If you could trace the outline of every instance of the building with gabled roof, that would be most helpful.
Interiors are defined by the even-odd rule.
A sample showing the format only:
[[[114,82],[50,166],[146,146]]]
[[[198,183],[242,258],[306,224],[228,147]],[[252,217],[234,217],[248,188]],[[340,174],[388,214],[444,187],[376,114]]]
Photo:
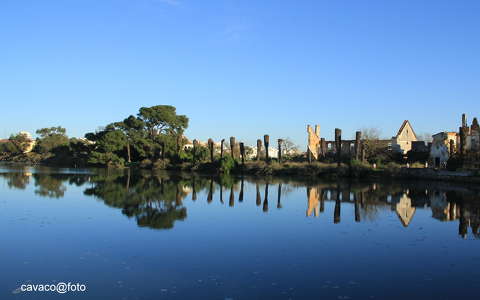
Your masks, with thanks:
[[[396,152],[401,152],[399,153],[405,154],[412,149],[412,143],[418,140],[415,132],[411,124],[408,120],[405,120],[399,130],[396,136],[392,137],[392,150]]]

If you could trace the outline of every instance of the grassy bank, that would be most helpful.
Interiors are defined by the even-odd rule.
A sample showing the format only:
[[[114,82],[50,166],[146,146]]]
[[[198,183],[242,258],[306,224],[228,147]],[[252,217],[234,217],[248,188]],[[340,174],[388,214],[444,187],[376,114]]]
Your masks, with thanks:
[[[339,166],[335,163],[311,162],[286,162],[280,163],[274,160],[269,162],[261,161],[247,161],[243,164],[236,161],[227,156],[217,161],[196,163],[190,162],[172,163],[168,160],[157,160],[153,162],[147,159],[139,163],[128,164],[126,168],[153,170],[164,170],[190,172],[215,175],[223,174],[246,175],[261,177],[278,176],[302,178],[318,178],[331,179],[344,178],[367,179],[419,179],[443,181],[480,183],[480,171],[456,171],[438,170],[414,165],[410,168],[394,163],[374,167],[370,164],[354,161],[343,163]],[[57,167],[89,167],[82,165],[76,165],[74,161],[50,158],[34,153],[29,153],[7,157],[0,157],[0,161],[17,164],[32,165],[41,165]]]

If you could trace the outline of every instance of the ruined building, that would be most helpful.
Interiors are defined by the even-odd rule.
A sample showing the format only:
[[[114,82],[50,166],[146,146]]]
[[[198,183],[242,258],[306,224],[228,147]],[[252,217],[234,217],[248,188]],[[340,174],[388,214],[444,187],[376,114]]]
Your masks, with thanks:
[[[430,152],[430,162],[436,167],[444,167],[451,156],[457,155],[463,159],[463,168],[476,168],[480,167],[480,127],[477,118],[473,119],[471,126],[467,126],[467,118],[464,113],[462,116],[462,126],[460,127],[458,132],[449,132],[445,131],[433,135],[433,140]]]
[[[315,124],[315,130],[309,125],[307,126],[308,140],[308,151],[307,153],[311,159],[318,159],[337,152],[338,147],[337,142],[340,144],[342,154],[357,159],[362,159],[362,148],[364,143],[361,132],[357,131],[354,140],[345,140],[341,139],[341,130],[336,129],[340,132],[339,140],[328,141],[320,136],[320,126]],[[424,142],[419,142],[411,124],[407,119],[402,124],[396,135],[390,139],[384,140],[377,140],[376,143],[389,150],[400,153],[404,155],[413,148],[418,148],[427,147]]]

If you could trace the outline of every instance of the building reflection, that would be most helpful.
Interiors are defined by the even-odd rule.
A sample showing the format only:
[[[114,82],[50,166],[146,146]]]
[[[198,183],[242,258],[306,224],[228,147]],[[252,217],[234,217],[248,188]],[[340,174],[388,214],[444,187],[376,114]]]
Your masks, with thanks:
[[[271,179],[265,181],[231,177],[209,177],[174,175],[165,173],[122,171],[113,171],[109,170],[98,174],[53,174],[25,171],[0,173],[8,188],[27,190],[30,185],[35,194],[42,197],[63,198],[69,186],[84,187],[84,195],[101,200],[108,206],[120,209],[121,213],[136,220],[138,226],[160,229],[172,229],[178,221],[187,219],[187,203],[191,201],[225,206],[233,208],[252,205],[258,211],[267,214],[272,214],[286,206],[291,207],[294,197],[289,197],[289,193],[296,190],[305,191],[307,200],[305,213],[307,217],[321,218],[326,214],[331,215],[327,219],[335,224],[366,222],[374,221],[386,214],[395,214],[402,226],[407,228],[415,223],[416,210],[430,210],[433,219],[443,222],[458,222],[458,234],[463,238],[471,237],[480,238],[480,191],[470,187],[422,184],[411,183],[407,184],[380,183],[370,184],[344,182],[311,184],[292,183]],[[270,207],[271,201],[276,204]],[[305,193],[301,192],[303,200]]]
[[[458,234],[467,239],[469,230],[475,238],[480,238],[480,192],[464,189],[459,191],[419,188],[403,188],[399,186],[384,186],[377,184],[356,186],[353,190],[350,186],[326,185],[310,186],[306,188],[307,194],[307,204],[306,217],[317,217],[324,212],[324,204],[326,200],[332,202],[333,210],[333,224],[341,223],[341,211],[342,203],[348,203],[353,205],[355,222],[360,222],[364,219],[375,220],[377,211],[389,207],[397,216],[401,225],[405,228],[409,226],[414,218],[417,209],[430,209],[432,213],[432,218],[445,222],[458,221],[459,227]]]
[[[399,195],[395,197],[396,204],[395,202],[394,207],[394,209],[401,222],[404,227],[408,227],[408,226],[413,218],[414,214],[415,214],[416,208],[412,206],[412,200],[408,195],[408,193],[404,193],[401,195]]]

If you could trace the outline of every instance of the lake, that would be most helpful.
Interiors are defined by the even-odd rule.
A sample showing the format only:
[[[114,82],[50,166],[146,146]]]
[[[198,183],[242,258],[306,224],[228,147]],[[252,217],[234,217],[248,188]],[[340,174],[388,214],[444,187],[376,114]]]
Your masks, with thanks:
[[[0,167],[0,213],[1,253],[0,299],[311,299],[477,299],[480,288],[480,191],[479,186],[416,181],[394,182],[340,182],[270,178],[212,177],[188,174],[122,171],[11,167]],[[21,291],[21,285],[49,284],[54,285],[60,282],[84,284],[87,290],[66,293]]]

